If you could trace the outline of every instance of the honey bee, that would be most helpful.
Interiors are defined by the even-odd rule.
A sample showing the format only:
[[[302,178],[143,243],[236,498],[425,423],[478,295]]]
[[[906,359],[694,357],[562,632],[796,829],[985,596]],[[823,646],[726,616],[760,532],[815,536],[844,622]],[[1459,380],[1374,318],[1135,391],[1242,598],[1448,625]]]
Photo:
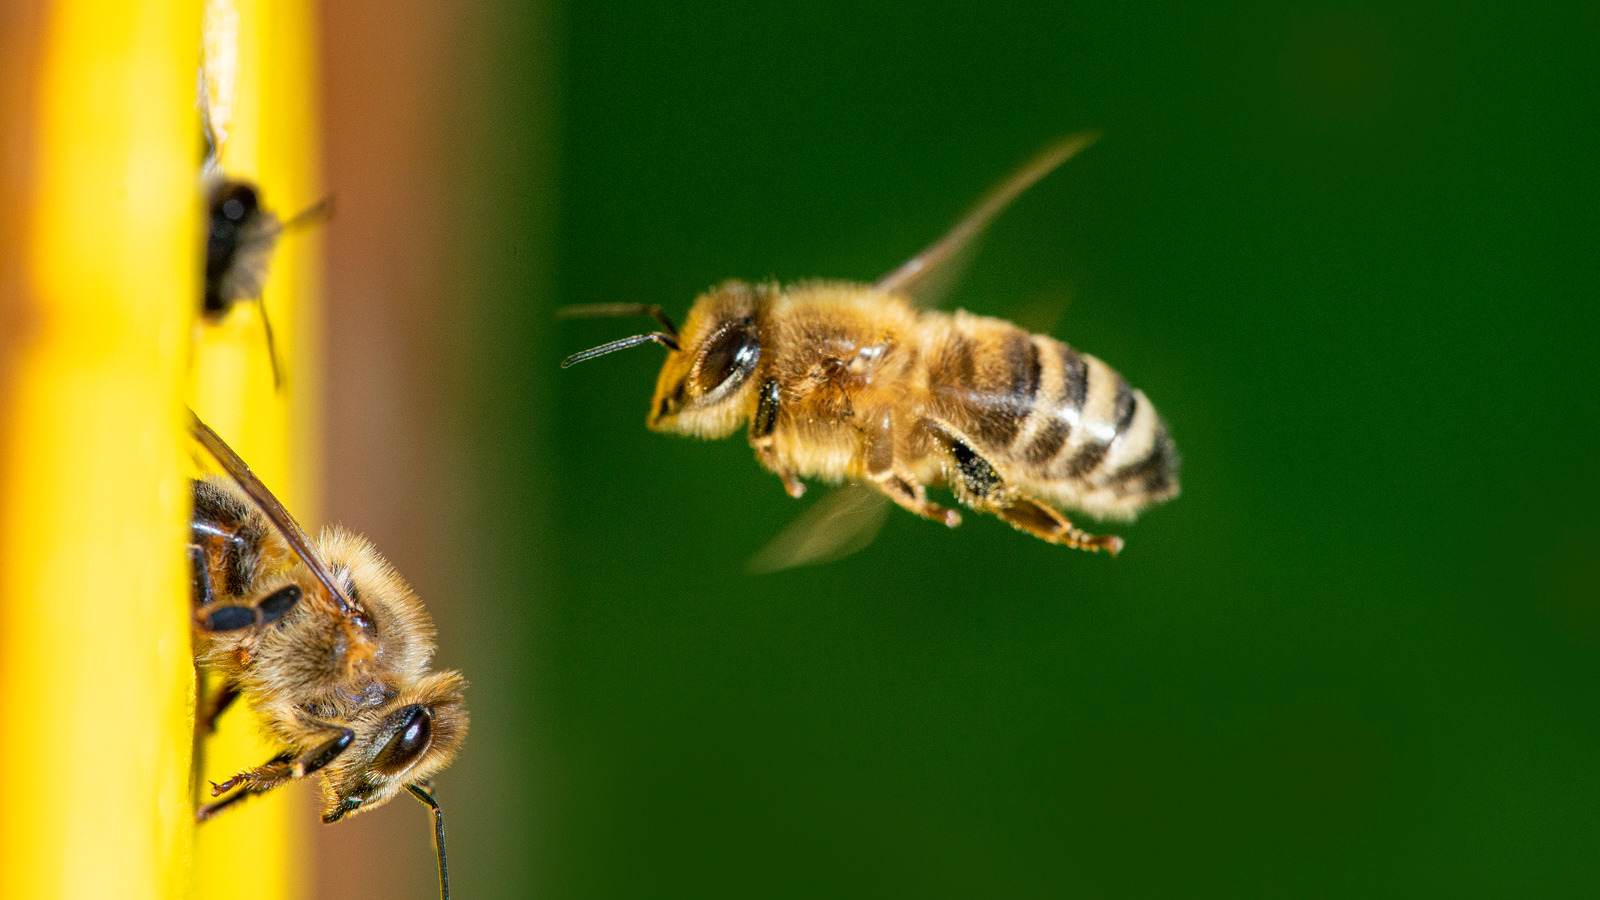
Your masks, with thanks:
[[[229,476],[194,480],[189,552],[193,569],[195,656],[197,666],[221,676],[221,686],[199,718],[201,733],[241,694],[284,749],[266,762],[212,786],[215,800],[197,810],[202,822],[245,799],[317,773],[322,777],[326,823],[384,804],[404,790],[432,810],[442,897],[449,899],[442,812],[431,791],[431,779],[452,762],[465,737],[469,720],[463,704],[464,679],[457,671],[429,671],[434,646],[432,621],[408,585],[363,537],[334,528],[313,541],[227,444],[197,417],[192,417],[192,434]]]
[[[258,187],[252,182],[230,177],[220,168],[220,157],[232,115],[238,67],[238,13],[227,0],[208,0],[203,14],[199,104],[207,152],[202,170],[202,185],[207,205],[207,223],[204,292],[201,313],[204,322],[218,325],[240,301],[255,302],[260,315],[275,388],[281,388],[284,380],[270,320],[262,298],[272,256],[280,236],[326,219],[332,206],[326,198],[285,221],[262,205]]]
[[[1001,319],[922,308],[914,298],[1001,210],[1031,185],[1093,142],[1098,135],[1082,133],[1057,140],[992,190],[940,240],[872,285],[815,280],[786,286],[727,281],[697,298],[681,331],[654,305],[612,304],[568,308],[566,316],[652,314],[664,329],[612,342],[568,357],[563,366],[652,341],[668,349],[646,422],[651,430],[713,439],[728,436],[744,424],[759,463],[781,478],[790,496],[801,497],[806,477],[859,485],[917,515],[954,528],[960,515],[927,499],[929,486],[946,486],[959,501],[1046,541],[1089,550],[1121,551],[1121,537],[1084,533],[1060,511],[1071,508],[1105,519],[1125,519],[1178,493],[1178,456],[1167,427],[1146,396],[1100,359]],[[861,505],[860,488],[814,520],[834,534],[797,536],[762,568],[818,561],[858,537],[838,521],[837,508]]]

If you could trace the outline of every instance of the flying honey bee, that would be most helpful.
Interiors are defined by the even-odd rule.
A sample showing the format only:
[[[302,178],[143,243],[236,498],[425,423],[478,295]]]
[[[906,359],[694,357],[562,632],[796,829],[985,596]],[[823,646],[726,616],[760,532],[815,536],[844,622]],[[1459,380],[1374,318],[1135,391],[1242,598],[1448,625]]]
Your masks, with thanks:
[[[801,497],[806,477],[859,486],[811,519],[811,525],[763,554],[760,568],[773,569],[831,558],[847,543],[865,543],[844,518],[866,519],[864,497],[877,494],[924,518],[955,527],[961,516],[927,499],[929,486],[946,486],[960,502],[1046,541],[1089,550],[1121,551],[1121,538],[1084,533],[1063,515],[1062,508],[1123,520],[1178,493],[1178,456],[1167,427],[1145,395],[1099,359],[996,318],[921,308],[914,299],[1019,194],[1097,139],[1093,133],[1059,138],[991,191],[941,239],[872,285],[815,280],[787,286],[727,281],[697,298],[681,331],[654,305],[608,304],[567,308],[565,316],[652,315],[665,330],[626,338],[573,355],[562,366],[653,341],[668,349],[646,422],[652,430],[713,439],[728,436],[748,421],[748,438],[761,464],[781,478],[790,496]]]
[[[219,324],[239,302],[255,302],[260,315],[275,387],[282,388],[283,374],[263,296],[272,255],[282,235],[318,222],[327,217],[331,204],[325,199],[285,221],[262,205],[256,184],[229,176],[220,168],[220,157],[232,116],[238,75],[238,38],[239,16],[229,0],[208,0],[203,12],[199,105],[207,150],[202,172],[202,185],[207,205],[206,259],[202,319],[209,324]]]
[[[314,774],[323,777],[324,823],[379,805],[406,791],[432,810],[442,898],[449,899],[442,813],[431,792],[431,779],[454,760],[468,727],[461,673],[428,669],[434,649],[432,621],[408,585],[363,537],[334,528],[313,542],[231,448],[197,417],[191,418],[193,435],[229,476],[194,481],[189,551],[193,568],[195,655],[197,667],[220,674],[221,686],[199,718],[202,734],[239,695],[254,707],[267,731],[285,748],[267,762],[212,786],[215,800],[197,810],[202,822],[247,798]]]

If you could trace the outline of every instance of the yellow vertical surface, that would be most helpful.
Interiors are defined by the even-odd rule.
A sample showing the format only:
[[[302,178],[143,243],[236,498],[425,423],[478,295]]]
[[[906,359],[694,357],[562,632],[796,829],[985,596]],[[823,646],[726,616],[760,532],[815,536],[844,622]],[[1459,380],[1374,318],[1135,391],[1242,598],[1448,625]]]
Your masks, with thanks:
[[[187,888],[192,814],[189,798],[192,675],[184,540],[187,503],[182,397],[199,276],[194,250],[200,215],[195,190],[195,1],[61,0],[32,7],[38,14],[4,44],[29,47],[28,88],[9,99],[7,151],[26,142],[23,171],[8,172],[17,242],[7,242],[0,310],[0,715],[0,772],[5,773],[4,815],[0,815],[0,898],[121,898],[181,896]]]
[[[191,401],[194,408],[242,457],[281,501],[314,533],[318,519],[318,403],[319,225],[283,234],[273,256],[262,300],[272,323],[285,382],[275,390],[260,312],[250,303],[238,303],[223,321],[197,325]],[[228,177],[255,182],[264,208],[287,220],[324,198],[318,173],[316,49],[313,6],[303,0],[207,0],[208,14],[236,16],[233,46],[212,49],[236,53],[237,84],[219,164]],[[306,842],[317,819],[316,787],[308,781],[247,801],[198,827],[195,842],[194,895],[202,900],[270,900],[300,896],[308,882]],[[264,762],[282,748],[263,739],[246,704],[240,703],[222,717],[217,733],[203,744],[201,765],[204,782],[215,781]]]

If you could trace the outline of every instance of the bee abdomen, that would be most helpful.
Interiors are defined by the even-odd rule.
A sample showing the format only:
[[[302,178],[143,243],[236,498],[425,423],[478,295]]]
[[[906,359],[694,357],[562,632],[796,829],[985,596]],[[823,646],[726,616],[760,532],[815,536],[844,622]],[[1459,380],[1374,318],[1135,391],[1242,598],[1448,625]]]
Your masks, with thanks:
[[[1051,493],[1081,501],[1098,510],[1127,512],[1176,493],[1177,455],[1165,426],[1150,401],[1103,361],[1046,336],[1032,335],[1005,321],[956,313],[924,349],[932,411],[937,418],[962,432],[990,459],[1005,463],[1014,477],[1048,486]]]
[[[1141,506],[1176,492],[1178,457],[1166,427],[1150,401],[1103,361],[1046,336],[1031,336],[1045,364],[1041,368],[1041,388],[1009,455],[1027,477],[1044,482],[1066,482],[1075,494],[1108,494],[1121,505]]]
[[[1016,441],[1040,391],[1044,367],[1038,343],[1029,334],[1005,322],[958,314],[953,326],[930,352],[928,363],[929,388],[936,416],[953,425],[988,452],[1008,450]]]

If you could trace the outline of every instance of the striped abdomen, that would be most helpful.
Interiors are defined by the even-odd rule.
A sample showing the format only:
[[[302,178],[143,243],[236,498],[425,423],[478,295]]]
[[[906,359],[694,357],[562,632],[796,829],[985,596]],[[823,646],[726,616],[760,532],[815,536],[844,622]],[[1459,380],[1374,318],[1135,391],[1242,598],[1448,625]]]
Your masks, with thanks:
[[[1168,431],[1150,401],[1105,363],[1044,335],[1033,335],[1001,320],[956,313],[931,324],[923,355],[928,365],[930,411],[965,435],[1007,478],[1056,502],[1101,516],[1128,517],[1143,507],[1176,495],[1178,458]]]

